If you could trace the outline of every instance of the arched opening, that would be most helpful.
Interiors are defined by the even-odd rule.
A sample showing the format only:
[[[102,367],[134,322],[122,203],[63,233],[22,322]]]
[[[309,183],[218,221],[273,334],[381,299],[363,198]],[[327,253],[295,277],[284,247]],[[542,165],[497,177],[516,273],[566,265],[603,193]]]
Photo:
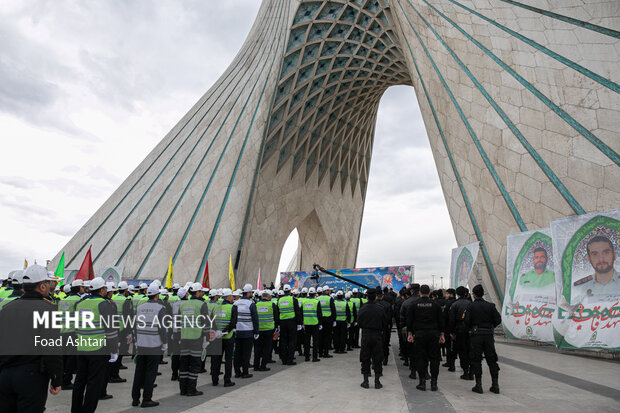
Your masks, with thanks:
[[[281,272],[296,271],[300,271],[303,253],[299,241],[299,234],[296,227],[289,235],[283,246],[276,277],[276,281],[278,281]]]

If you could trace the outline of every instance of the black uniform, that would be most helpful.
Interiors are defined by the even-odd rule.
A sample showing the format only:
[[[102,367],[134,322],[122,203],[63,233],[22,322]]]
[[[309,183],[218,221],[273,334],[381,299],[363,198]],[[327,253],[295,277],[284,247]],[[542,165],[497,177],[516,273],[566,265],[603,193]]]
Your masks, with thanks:
[[[400,308],[400,322],[402,330],[400,333],[404,337],[406,344],[405,349],[405,353],[412,376],[415,375],[416,370],[415,363],[415,353],[414,344],[407,341],[407,317],[410,307],[420,298],[417,294],[410,297],[403,302]]]
[[[421,297],[408,308],[407,323],[408,332],[413,333],[416,359],[416,367],[420,380],[421,385],[426,379],[426,373],[430,363],[431,385],[436,385],[439,369],[439,364],[441,359],[439,342],[440,336],[445,330],[445,320],[440,306],[428,297]]]
[[[370,366],[372,360],[373,369],[375,373],[375,377],[382,373],[383,349],[383,333],[388,323],[387,315],[382,305],[370,301],[362,306],[358,312],[358,323],[362,331],[360,356],[361,368],[361,373],[366,376],[370,374]]]
[[[322,327],[321,331],[319,333],[319,357],[330,358],[334,356],[329,355],[329,350],[331,346],[332,342],[333,324],[335,322],[336,314],[336,310],[333,298],[328,295],[329,299],[329,309],[322,308],[322,316],[320,320]],[[330,311],[332,315],[326,316],[325,314],[326,311]],[[317,294],[317,299],[319,297]]]
[[[483,353],[489,368],[494,387],[497,384],[499,367],[497,363],[498,357],[494,345],[494,328],[498,326],[501,322],[501,317],[494,304],[486,301],[482,298],[476,298],[469,307],[469,311],[466,315],[465,322],[469,330],[471,336],[470,343],[471,370],[476,379],[477,384],[481,382],[482,368],[481,364]]]
[[[449,310],[448,325],[448,330],[450,333],[455,335],[455,343],[454,341],[455,350],[459,357],[460,365],[463,370],[463,374],[461,377],[465,379],[471,379],[470,362],[469,351],[470,353],[470,340],[468,328],[465,322],[471,303],[467,298],[462,297],[457,299],[451,306]]]
[[[450,371],[454,371],[455,363],[456,358],[457,354],[454,341],[448,333],[445,337],[446,358],[446,362],[445,366],[449,367]],[[446,331],[449,332],[449,316],[451,307],[455,300],[456,299],[445,299],[446,303],[444,309],[444,316],[446,324]]]
[[[384,329],[383,334],[383,356],[384,354],[383,363],[385,365],[387,365],[389,354],[390,341],[393,313],[392,306],[388,300],[386,300],[387,295],[380,300],[377,300],[377,304],[382,306],[385,312],[388,321]]]

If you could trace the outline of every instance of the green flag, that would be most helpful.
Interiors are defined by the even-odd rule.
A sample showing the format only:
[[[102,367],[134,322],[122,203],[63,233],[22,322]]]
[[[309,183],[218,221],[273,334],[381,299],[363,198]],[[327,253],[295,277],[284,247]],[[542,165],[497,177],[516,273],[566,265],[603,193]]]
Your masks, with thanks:
[[[60,259],[59,263],[55,271],[55,276],[59,278],[59,284],[62,286],[64,283],[64,277],[65,259],[64,252],[63,252]]]

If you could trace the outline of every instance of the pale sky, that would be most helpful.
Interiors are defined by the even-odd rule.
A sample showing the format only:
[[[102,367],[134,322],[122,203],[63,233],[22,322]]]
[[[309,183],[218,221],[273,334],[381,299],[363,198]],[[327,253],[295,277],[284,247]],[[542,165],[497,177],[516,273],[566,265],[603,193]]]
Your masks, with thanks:
[[[0,273],[23,267],[24,259],[42,264],[53,257],[173,126],[222,74],[242,44],[255,18],[260,2],[256,0],[205,1],[201,0],[137,1],[3,0],[0,5],[0,132],[3,148],[0,172]],[[430,280],[430,274],[443,275],[446,284],[450,265],[450,253],[456,243],[413,87],[392,87],[383,97],[380,107],[357,263],[358,267],[415,264],[417,280]],[[293,249],[285,247],[282,261],[288,263]]]

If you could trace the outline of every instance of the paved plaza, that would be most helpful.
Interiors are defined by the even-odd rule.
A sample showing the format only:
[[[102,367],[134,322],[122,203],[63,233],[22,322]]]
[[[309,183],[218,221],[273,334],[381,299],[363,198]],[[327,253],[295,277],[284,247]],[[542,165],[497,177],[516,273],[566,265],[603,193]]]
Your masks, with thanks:
[[[227,389],[222,386],[212,387],[208,373],[199,375],[199,389],[206,394],[198,397],[183,397],[178,394],[178,382],[170,382],[170,364],[160,366],[161,375],[157,379],[153,399],[160,402],[160,406],[148,410],[154,413],[199,412],[215,409],[222,411],[240,411],[305,412],[336,411],[340,413],[369,411],[392,412],[552,412],[618,412],[620,405],[620,362],[559,353],[553,348],[514,344],[498,339],[497,350],[500,357],[500,396],[489,392],[490,379],[485,365],[483,380],[485,393],[481,395],[470,392],[474,382],[460,380],[460,369],[452,373],[441,367],[438,392],[422,392],[415,389],[417,382],[408,378],[409,371],[400,360],[396,361],[393,344],[389,365],[384,367],[383,390],[368,389],[360,388],[361,377],[358,350],[316,363],[299,362],[296,366],[283,366],[279,363],[271,364],[271,372],[255,373],[252,379],[234,379],[236,386]],[[115,398],[99,402],[98,412],[127,412],[143,410],[138,407],[131,408],[131,384],[133,377],[133,364],[127,359],[128,370],[121,370],[121,376],[128,379],[127,383],[108,385],[108,392]],[[71,401],[71,391],[62,391],[60,395],[48,399],[46,413],[67,412]]]

